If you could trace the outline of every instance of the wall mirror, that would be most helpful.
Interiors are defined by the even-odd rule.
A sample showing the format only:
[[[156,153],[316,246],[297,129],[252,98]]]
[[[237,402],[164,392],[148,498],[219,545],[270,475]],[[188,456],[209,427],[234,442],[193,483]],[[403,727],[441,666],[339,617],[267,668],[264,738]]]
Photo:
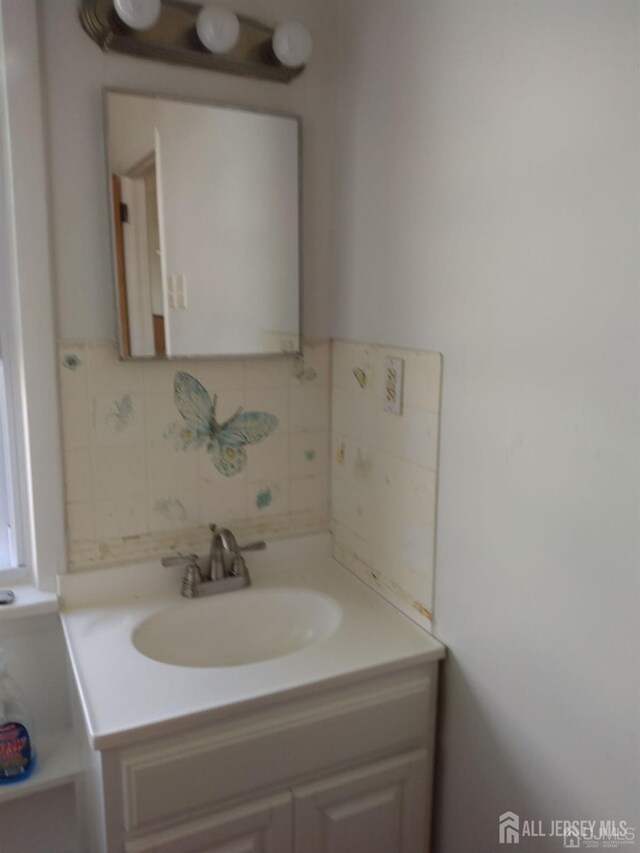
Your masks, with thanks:
[[[105,92],[106,132],[115,281],[118,307],[120,351],[123,358],[162,358],[255,355],[300,351],[301,334],[300,193],[300,121],[298,117],[109,90]]]

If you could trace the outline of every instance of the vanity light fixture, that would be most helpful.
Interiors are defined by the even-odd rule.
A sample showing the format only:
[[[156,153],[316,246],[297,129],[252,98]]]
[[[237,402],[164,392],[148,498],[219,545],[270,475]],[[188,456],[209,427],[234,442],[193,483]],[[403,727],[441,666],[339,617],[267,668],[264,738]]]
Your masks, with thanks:
[[[285,66],[289,68],[298,68],[306,64],[311,55],[313,47],[312,39],[308,29],[303,25],[297,22],[286,22],[277,26],[274,33],[272,43],[273,51],[277,59]]]
[[[275,27],[218,5],[216,0],[204,4],[191,0],[79,0],[79,19],[86,33],[105,51],[121,53],[151,60],[284,83],[289,83],[302,73],[313,48],[310,32],[301,24],[290,21]]]
[[[196,31],[201,42],[212,54],[224,54],[233,49],[237,43],[240,32],[240,24],[237,15],[229,9],[213,4],[208,4],[203,6],[198,15],[196,26]]]
[[[139,31],[151,29],[157,22],[160,16],[161,10],[161,0],[114,0],[114,6],[116,13],[122,22],[132,29]]]

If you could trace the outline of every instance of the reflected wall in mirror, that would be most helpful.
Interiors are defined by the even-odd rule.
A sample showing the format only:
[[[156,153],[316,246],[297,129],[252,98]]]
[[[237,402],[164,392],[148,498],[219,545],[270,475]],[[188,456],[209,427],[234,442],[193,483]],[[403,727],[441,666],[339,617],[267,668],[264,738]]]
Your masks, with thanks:
[[[120,351],[122,358],[150,358],[237,355],[262,355],[300,351],[300,118],[108,90],[105,101],[114,262],[120,333]]]

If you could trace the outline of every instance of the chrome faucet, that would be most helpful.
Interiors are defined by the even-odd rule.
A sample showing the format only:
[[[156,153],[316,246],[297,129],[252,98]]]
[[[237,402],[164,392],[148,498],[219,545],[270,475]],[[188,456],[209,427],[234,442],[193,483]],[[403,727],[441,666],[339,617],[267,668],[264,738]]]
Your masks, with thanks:
[[[230,577],[245,577],[247,586],[251,583],[245,560],[241,552],[266,549],[265,541],[257,541],[241,547],[239,546],[233,533],[227,528],[221,528],[212,523],[210,527],[212,534],[209,563],[208,576],[211,581],[220,581]]]
[[[201,597],[239,589],[250,585],[251,581],[245,559],[242,555],[243,551],[262,550],[266,548],[265,541],[259,541],[240,547],[233,533],[227,528],[221,528],[213,524],[209,526],[212,533],[209,561],[205,570],[201,568],[198,555],[180,555],[162,559],[162,565],[166,567],[181,566],[185,571],[182,583],[182,596],[189,598]]]

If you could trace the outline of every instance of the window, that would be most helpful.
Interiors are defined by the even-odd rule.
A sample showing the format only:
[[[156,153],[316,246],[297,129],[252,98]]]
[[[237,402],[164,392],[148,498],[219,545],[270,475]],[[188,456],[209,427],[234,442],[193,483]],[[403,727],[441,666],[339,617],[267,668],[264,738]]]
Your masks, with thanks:
[[[10,481],[9,467],[10,463],[8,440],[6,394],[5,396],[4,373],[0,360],[0,570],[15,567],[18,563],[15,539],[15,523],[13,519],[13,499]]]
[[[0,588],[27,581],[46,591],[55,591],[56,575],[65,571],[64,496],[59,428],[51,278],[47,200],[43,187],[47,185],[37,14],[36,0],[0,3],[0,379]],[[20,59],[11,63],[11,74],[4,73],[6,56]]]
[[[24,491],[20,485],[26,473],[19,438],[22,434],[22,422],[18,390],[19,377],[16,345],[17,331],[17,312],[12,286],[11,231],[6,204],[4,161],[0,166],[0,587],[27,578],[21,544],[20,520],[22,513],[21,501]],[[0,141],[0,151],[4,151],[5,141],[4,136]]]
[[[19,564],[16,518],[15,491],[13,485],[16,481],[15,476],[15,453],[11,453],[10,442],[10,424],[9,401],[5,379],[5,370],[1,357],[0,349],[0,571],[17,568]]]
[[[11,536],[12,527],[10,511],[10,501],[8,475],[7,469],[4,434],[4,409],[3,400],[0,393],[0,521],[0,567],[7,567],[12,565],[15,561],[12,545]],[[0,387],[2,387],[1,373],[0,371]]]

